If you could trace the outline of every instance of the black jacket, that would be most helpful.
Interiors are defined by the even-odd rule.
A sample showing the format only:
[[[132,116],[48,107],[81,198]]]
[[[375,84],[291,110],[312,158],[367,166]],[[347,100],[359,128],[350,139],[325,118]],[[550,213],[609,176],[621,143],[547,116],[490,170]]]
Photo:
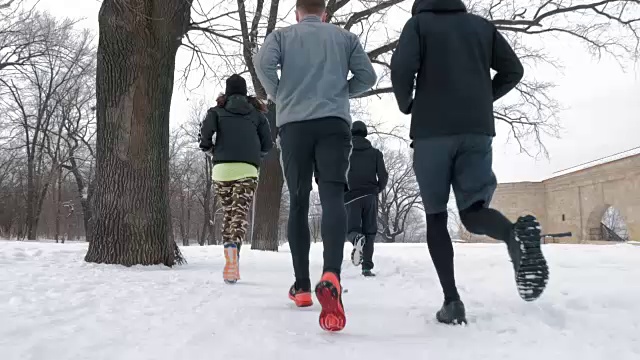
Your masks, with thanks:
[[[204,152],[213,149],[213,160],[216,164],[221,163],[238,162],[247,163],[259,167],[261,160],[273,147],[269,124],[265,116],[252,106],[244,95],[233,95],[228,98],[224,108],[216,107],[209,109],[201,127],[200,136],[200,147]],[[216,134],[215,144],[211,139]]]
[[[412,17],[404,27],[391,61],[391,78],[393,90],[401,112],[412,115],[410,133],[411,139],[467,133],[485,134],[495,137],[495,123],[493,113],[493,102],[506,94],[516,86],[523,76],[523,67],[512,48],[492,23],[481,17],[468,13],[461,0],[416,0],[412,10]],[[494,69],[497,73],[492,80],[490,69]],[[413,99],[414,81],[416,93]]]
[[[386,187],[388,179],[388,173],[386,169],[382,153],[373,147],[369,140],[362,136],[359,136],[354,130],[354,135],[352,140],[353,148],[350,159],[350,166],[348,176],[349,190],[345,195],[345,203],[360,197],[368,195],[376,195]]]

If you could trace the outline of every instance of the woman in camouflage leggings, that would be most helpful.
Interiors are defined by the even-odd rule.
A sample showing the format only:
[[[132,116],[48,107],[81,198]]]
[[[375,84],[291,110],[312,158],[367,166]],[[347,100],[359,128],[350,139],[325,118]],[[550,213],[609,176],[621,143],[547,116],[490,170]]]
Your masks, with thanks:
[[[240,279],[239,268],[239,251],[246,234],[248,215],[258,180],[258,171],[261,160],[273,146],[268,122],[264,115],[267,107],[255,98],[248,96],[246,82],[240,75],[233,75],[227,79],[225,93],[218,98],[216,107],[210,108],[200,130],[200,148],[214,160],[213,177],[217,196],[223,209],[224,215],[222,235],[226,262],[223,273],[224,282],[233,283]]]

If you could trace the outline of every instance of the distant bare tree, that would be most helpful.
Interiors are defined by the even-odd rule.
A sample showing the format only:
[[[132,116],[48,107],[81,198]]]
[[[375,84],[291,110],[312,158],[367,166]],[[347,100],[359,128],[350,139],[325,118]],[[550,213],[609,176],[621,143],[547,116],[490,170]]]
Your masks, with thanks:
[[[0,99],[0,105],[5,112],[6,121],[4,147],[20,148],[26,155],[26,233],[26,237],[31,240],[36,238],[37,225],[44,200],[50,185],[68,159],[69,153],[63,138],[65,123],[60,117],[61,109],[68,96],[74,93],[94,70],[94,49],[91,44],[93,36],[88,32],[77,32],[67,27],[67,21],[60,22],[50,17],[45,17],[49,28],[62,27],[61,37],[47,40],[47,53],[36,60],[29,60],[12,76],[0,78],[0,82],[8,91],[8,95]]]
[[[73,26],[73,21],[67,20],[53,25],[49,15],[40,13],[31,8],[26,8],[22,0],[11,0],[0,3],[0,74],[9,70],[16,70],[20,67],[32,64],[39,58],[44,57],[51,51],[50,43],[59,41],[64,34]]]
[[[21,222],[20,211],[24,206],[21,182],[21,172],[20,165],[23,161],[19,150],[3,150],[0,151],[0,237],[5,238],[10,238],[15,225]]]
[[[85,79],[75,88],[64,95],[59,110],[63,131],[61,137],[65,141],[68,154],[66,161],[62,163],[62,167],[72,175],[77,191],[77,199],[81,206],[83,217],[83,225],[86,241],[91,241],[93,211],[91,203],[93,198],[95,179],[95,136],[96,132],[95,115],[95,73],[93,65],[92,71],[88,72]],[[74,208],[68,207],[70,215]]]
[[[640,54],[640,0],[569,0],[526,2],[515,0],[465,0],[469,11],[486,18],[510,39],[515,51],[526,65],[535,66],[545,64],[560,68],[560,64],[553,55],[544,50],[543,45],[547,39],[571,39],[584,44],[589,52],[598,59],[605,53],[622,63],[637,60]],[[513,95],[497,104],[494,113],[496,119],[510,126],[510,136],[519,144],[521,151],[533,155],[531,149],[548,156],[543,141],[545,136],[559,137],[559,122],[558,115],[562,105],[550,94],[554,86],[553,80],[538,80],[529,72],[517,87]],[[397,45],[397,31],[396,34],[388,36],[388,40],[373,53],[373,60],[382,67],[388,69],[390,54]],[[379,95],[392,92],[388,79],[384,75],[378,86],[360,97]],[[349,0],[329,0],[343,6],[354,2]],[[373,9],[380,3],[387,3],[393,0],[387,1],[373,1],[369,8]],[[370,37],[379,36],[373,32],[368,32]],[[410,6],[412,1],[403,2]]]
[[[217,243],[216,237],[219,232],[219,227],[221,220],[220,208],[216,202],[213,180],[213,161],[198,149],[198,135],[201,123],[206,114],[207,106],[202,98],[191,101],[191,106],[185,122],[171,133],[170,140],[170,200],[173,218],[177,225],[183,244],[188,246],[190,238],[196,238],[200,245]]]
[[[396,242],[413,243],[419,243],[426,242],[426,230],[425,215],[424,210],[418,207],[414,207],[409,213],[406,223],[405,227],[405,231],[397,238]]]
[[[616,234],[625,241],[629,241],[629,235],[627,226],[624,218],[621,213],[617,208],[613,207],[609,207],[605,212],[602,219],[602,223]]]
[[[466,229],[461,220],[458,211],[451,206],[447,207],[449,226],[449,231],[452,238],[460,240],[469,241],[473,238],[472,234]]]
[[[411,156],[406,151],[400,150],[390,150],[384,147],[379,148],[383,153],[389,177],[388,186],[380,193],[378,208],[378,221],[379,233],[385,242],[396,242],[397,237],[403,234],[407,227],[407,221],[413,210],[421,209],[422,203],[419,188],[414,174]]]
[[[314,242],[322,241],[321,234],[322,206],[321,208],[319,193],[315,190],[312,190],[310,198],[310,210],[308,218],[309,218],[309,226],[311,238]]]

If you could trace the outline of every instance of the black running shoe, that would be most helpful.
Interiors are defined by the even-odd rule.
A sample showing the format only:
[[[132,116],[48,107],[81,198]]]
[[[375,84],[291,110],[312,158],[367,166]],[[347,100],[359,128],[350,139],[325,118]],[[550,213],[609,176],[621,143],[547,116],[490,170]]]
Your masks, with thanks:
[[[533,301],[540,297],[544,291],[548,282],[549,276],[549,271],[547,262],[543,255],[541,248],[541,234],[540,225],[536,218],[530,215],[520,217],[514,226],[514,236],[508,245],[509,254],[513,263],[515,274],[516,283],[520,297],[526,301]]]
[[[442,308],[437,312],[436,317],[437,321],[444,324],[455,325],[467,324],[466,313],[464,305],[462,301],[458,300],[443,304]]]
[[[362,270],[362,275],[365,277],[374,277],[377,275],[370,270],[368,269],[366,270]]]

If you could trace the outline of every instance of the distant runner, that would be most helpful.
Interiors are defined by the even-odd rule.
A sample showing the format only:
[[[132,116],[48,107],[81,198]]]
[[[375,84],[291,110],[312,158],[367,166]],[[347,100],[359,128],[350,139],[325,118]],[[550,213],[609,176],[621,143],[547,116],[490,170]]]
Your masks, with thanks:
[[[362,275],[366,277],[376,276],[372,271],[374,267],[373,259],[374,244],[378,228],[377,220],[378,206],[378,194],[385,189],[388,179],[388,173],[386,169],[382,152],[372,146],[371,142],[366,139],[368,133],[366,125],[360,121],[355,121],[352,126],[353,148],[350,160],[350,169],[348,174],[349,190],[345,195],[348,219],[348,240],[354,245],[351,257],[352,263],[356,266],[362,265]]]

